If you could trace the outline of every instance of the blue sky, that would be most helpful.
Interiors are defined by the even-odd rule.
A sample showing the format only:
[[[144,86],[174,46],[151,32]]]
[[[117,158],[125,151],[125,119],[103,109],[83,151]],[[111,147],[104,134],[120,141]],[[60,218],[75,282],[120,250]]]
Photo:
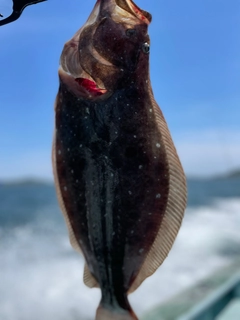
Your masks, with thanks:
[[[167,121],[185,170],[187,174],[201,176],[224,172],[230,169],[240,167],[240,0],[203,0],[199,1],[181,0],[163,1],[149,0],[135,0],[140,7],[152,13],[153,21],[149,29],[151,40],[151,61],[150,65],[151,79],[155,97],[162,109]],[[49,0],[40,4],[27,7],[20,19],[13,23],[0,28],[0,179],[10,179],[26,177],[35,177],[52,180],[51,157],[51,148],[54,119],[53,106],[58,87],[57,69],[62,48],[64,44],[85,22],[95,2],[76,0]],[[6,15],[10,12],[11,0],[0,0],[0,12]]]

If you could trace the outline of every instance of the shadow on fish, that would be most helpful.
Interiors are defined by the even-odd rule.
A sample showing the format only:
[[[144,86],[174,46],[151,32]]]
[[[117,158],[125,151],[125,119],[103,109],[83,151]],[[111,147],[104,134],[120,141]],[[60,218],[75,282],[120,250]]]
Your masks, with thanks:
[[[55,106],[55,134],[53,148],[53,165],[58,199],[68,227],[71,243],[75,249],[82,253],[86,262],[84,274],[84,281],[87,286],[100,288],[102,295],[96,315],[96,320],[132,320],[137,318],[128,301],[127,295],[137,289],[140,284],[160,266],[168,254],[180,227],[186,204],[186,183],[184,174],[167,126],[161,111],[154,99],[149,78],[149,53],[150,43],[147,26],[151,23],[151,15],[141,9],[130,0],[98,0],[90,16],[84,26],[65,44],[61,57],[59,71],[60,85]]]

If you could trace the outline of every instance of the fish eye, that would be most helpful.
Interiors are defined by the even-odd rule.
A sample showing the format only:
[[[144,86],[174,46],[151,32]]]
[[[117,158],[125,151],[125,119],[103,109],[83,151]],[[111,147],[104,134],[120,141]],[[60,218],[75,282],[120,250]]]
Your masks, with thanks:
[[[150,52],[150,47],[149,43],[145,42],[142,46],[142,51],[147,54]]]
[[[131,37],[135,35],[136,35],[136,29],[127,29],[126,31],[126,35],[129,37]]]

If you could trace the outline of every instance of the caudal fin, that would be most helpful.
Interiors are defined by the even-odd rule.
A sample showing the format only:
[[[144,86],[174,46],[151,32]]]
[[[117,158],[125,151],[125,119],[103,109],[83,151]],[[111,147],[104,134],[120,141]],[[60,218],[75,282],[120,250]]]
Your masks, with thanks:
[[[94,320],[138,320],[137,316],[136,316],[132,310],[112,310],[104,308],[101,304],[100,305],[97,310],[96,315],[96,319]]]

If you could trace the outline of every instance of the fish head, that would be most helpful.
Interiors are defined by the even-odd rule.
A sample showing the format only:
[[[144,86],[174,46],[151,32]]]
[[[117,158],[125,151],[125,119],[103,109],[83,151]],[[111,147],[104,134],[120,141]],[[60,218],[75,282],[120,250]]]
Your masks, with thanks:
[[[108,96],[116,90],[127,85],[137,71],[148,70],[150,43],[148,32],[148,26],[151,21],[151,14],[141,9],[131,0],[98,0],[95,5],[93,10],[85,24],[74,36],[71,40],[66,43],[62,52],[59,72],[60,80],[76,95],[84,98],[95,99],[103,96]]]

